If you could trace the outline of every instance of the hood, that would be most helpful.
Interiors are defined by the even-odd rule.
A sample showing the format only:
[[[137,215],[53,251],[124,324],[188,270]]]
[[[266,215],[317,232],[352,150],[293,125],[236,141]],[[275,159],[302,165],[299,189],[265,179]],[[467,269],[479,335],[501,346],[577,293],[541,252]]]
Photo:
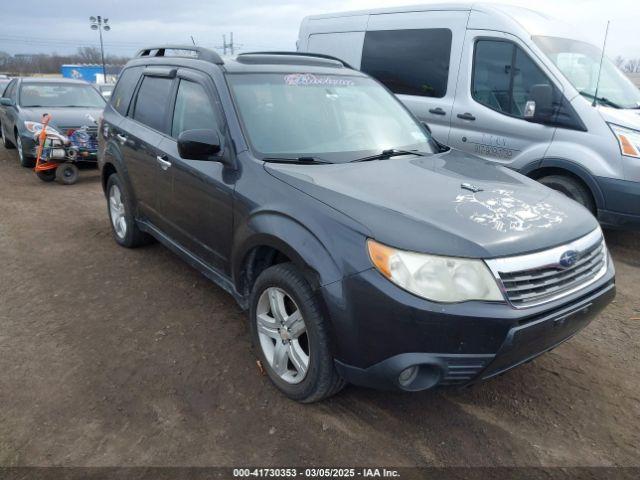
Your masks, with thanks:
[[[88,117],[92,117],[97,122],[102,113],[102,109],[74,107],[54,108],[22,108],[20,114],[21,120],[30,121],[41,122],[43,114],[48,113],[51,117],[50,124],[53,128],[60,129],[60,127],[69,127],[94,126],[97,124]],[[66,133],[62,131],[60,133]]]
[[[445,153],[424,157],[412,156],[394,157],[388,160],[326,165],[265,164],[266,170],[272,175],[350,217],[364,226],[376,240],[394,247],[419,252],[473,258],[491,258],[514,255],[548,248],[572,241],[598,228],[597,220],[582,206],[558,193],[520,174],[458,151],[452,150]]]
[[[602,118],[606,121],[629,129],[640,130],[640,109],[617,109],[603,106],[599,106],[598,110]]]

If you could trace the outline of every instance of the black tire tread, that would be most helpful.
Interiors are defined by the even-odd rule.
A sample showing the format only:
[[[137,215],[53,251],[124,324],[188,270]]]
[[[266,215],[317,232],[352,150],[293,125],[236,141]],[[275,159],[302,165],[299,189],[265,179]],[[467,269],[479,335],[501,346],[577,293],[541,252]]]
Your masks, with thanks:
[[[575,179],[568,175],[556,174],[542,176],[536,180],[541,183],[566,195],[582,205],[594,214],[597,213],[593,196],[587,187],[580,181]]]
[[[323,320],[323,316],[314,292],[307,281],[294,264],[290,263],[281,263],[268,268],[261,273],[254,285],[251,296],[251,305],[254,306],[257,302],[257,298],[262,290],[260,286],[265,283],[272,285],[275,281],[289,284],[293,286],[296,292],[290,292],[295,294],[303,305],[298,305],[299,308],[304,308],[306,318],[314,318],[320,320],[314,323],[318,334],[316,339],[320,344],[320,348],[328,354],[328,358],[320,358],[319,363],[319,376],[311,390],[300,396],[292,396],[287,391],[283,392],[291,398],[302,403],[311,403],[319,401],[334,395],[340,391],[346,384],[336,370],[330,353],[331,349],[329,343],[330,336],[328,330],[327,323]],[[251,313],[251,321],[253,324],[253,313]],[[261,348],[258,344],[256,348]]]

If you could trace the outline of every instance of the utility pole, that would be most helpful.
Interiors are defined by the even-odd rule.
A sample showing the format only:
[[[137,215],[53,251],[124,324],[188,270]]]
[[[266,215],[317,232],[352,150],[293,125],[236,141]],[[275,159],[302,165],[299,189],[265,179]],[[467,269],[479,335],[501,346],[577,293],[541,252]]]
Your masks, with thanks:
[[[223,34],[223,54],[225,55],[227,54],[227,50],[228,48],[232,56],[233,54],[234,56],[234,49],[233,32],[230,32],[230,43],[227,43],[226,38],[226,34]]]
[[[103,79],[104,83],[107,83],[106,69],[104,55],[104,51],[102,31],[108,32],[111,28],[108,24],[109,19],[104,17],[104,19],[100,16],[95,17],[91,15],[90,19],[90,28],[93,30],[99,30],[99,35],[101,52],[101,56],[103,75]]]

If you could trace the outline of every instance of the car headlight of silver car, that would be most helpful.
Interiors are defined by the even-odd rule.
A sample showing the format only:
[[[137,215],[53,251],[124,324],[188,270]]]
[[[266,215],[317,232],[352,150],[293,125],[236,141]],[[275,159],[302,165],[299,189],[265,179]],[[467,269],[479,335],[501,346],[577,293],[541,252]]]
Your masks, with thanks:
[[[41,132],[44,126],[41,122],[28,121],[24,121],[24,126],[30,133],[37,134]],[[46,126],[46,133],[57,135],[62,135],[56,129],[50,126]]]
[[[483,260],[439,256],[399,250],[368,239],[367,246],[370,258],[377,270],[388,279],[400,287],[417,296],[436,302],[451,303],[473,300],[504,302],[504,298],[495,279]]]
[[[640,131],[623,127],[613,124],[609,124],[609,125],[618,141],[621,152],[622,155],[636,158],[640,158]]]

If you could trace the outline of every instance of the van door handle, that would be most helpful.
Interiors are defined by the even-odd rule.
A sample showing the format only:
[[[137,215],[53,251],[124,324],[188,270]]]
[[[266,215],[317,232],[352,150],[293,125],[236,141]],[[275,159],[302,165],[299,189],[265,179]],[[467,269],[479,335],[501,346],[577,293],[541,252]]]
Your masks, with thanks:
[[[457,114],[457,117],[464,120],[474,121],[477,118],[468,112],[463,113],[465,114]]]
[[[429,113],[436,115],[446,115],[446,113],[442,108],[438,107],[436,108],[427,110],[429,111]]]
[[[124,135],[120,134],[116,134],[116,138],[118,139],[120,143],[124,145],[127,141],[127,137]]]
[[[155,158],[162,169],[162,170],[166,171],[172,165],[170,161],[168,161],[166,155],[159,155]]]

